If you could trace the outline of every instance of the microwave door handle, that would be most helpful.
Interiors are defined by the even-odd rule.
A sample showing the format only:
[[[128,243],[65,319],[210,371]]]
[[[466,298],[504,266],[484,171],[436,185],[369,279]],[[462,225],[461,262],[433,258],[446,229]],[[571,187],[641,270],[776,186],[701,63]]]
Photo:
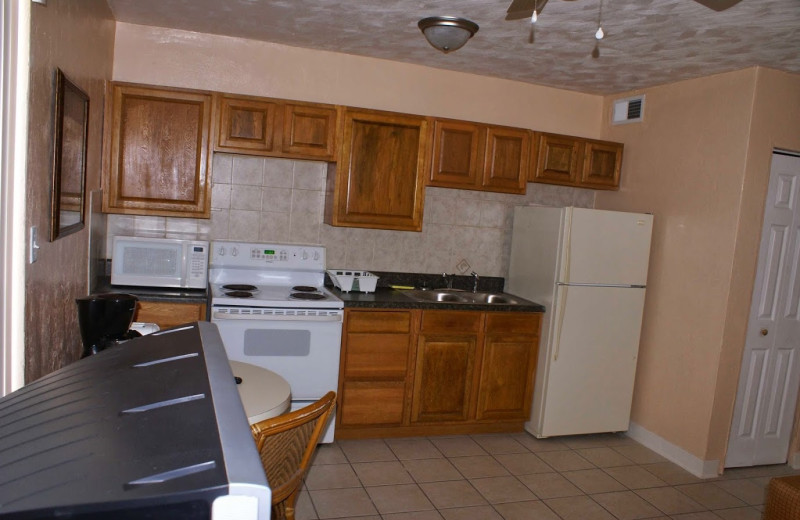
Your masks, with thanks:
[[[214,312],[212,317],[216,320],[243,320],[266,321],[294,321],[317,322],[342,322],[342,314],[330,316],[282,316],[270,315],[248,314],[231,314],[220,312]]]

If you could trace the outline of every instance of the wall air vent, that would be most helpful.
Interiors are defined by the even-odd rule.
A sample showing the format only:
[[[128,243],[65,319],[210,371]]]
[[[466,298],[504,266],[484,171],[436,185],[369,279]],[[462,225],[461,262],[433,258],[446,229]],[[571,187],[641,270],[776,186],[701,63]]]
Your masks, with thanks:
[[[644,99],[644,95],[621,99],[614,101],[612,117],[612,124],[622,124],[626,123],[639,122],[643,120]]]

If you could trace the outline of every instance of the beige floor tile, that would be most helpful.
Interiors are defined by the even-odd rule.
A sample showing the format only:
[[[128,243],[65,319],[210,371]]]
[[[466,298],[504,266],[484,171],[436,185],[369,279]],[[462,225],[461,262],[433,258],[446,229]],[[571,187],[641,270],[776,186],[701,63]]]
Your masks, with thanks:
[[[637,495],[646,500],[662,512],[668,515],[673,515],[694,512],[700,512],[706,510],[706,508],[691,498],[671,487],[663,487],[661,488],[651,488],[638,490],[634,491]]]
[[[739,508],[735,508],[717,510],[713,511],[716,515],[724,520],[761,520],[762,512],[758,509],[754,507],[743,507]]]
[[[787,464],[781,464],[779,465],[773,465],[759,466],[744,468],[730,468],[725,470],[721,478],[728,479],[735,479],[759,477],[771,477],[800,474],[800,470],[796,470]]]
[[[494,504],[509,502],[529,501],[537,498],[531,491],[516,478],[511,475],[506,477],[494,477],[469,480],[473,486],[489,503]]]
[[[753,479],[740,479],[736,480],[721,480],[714,483],[716,485],[743,501],[749,505],[759,505],[764,503],[766,492],[765,486],[757,484]]]
[[[595,448],[577,449],[577,453],[596,466],[602,468],[622,466],[628,466],[634,464],[631,460],[621,454],[613,449],[608,447],[599,447]]]
[[[566,445],[557,438],[551,438],[539,439],[528,433],[518,433],[511,436],[529,450],[533,452],[554,451],[569,449]]]
[[[317,490],[308,491],[319,519],[348,518],[377,514],[377,511],[373,505],[372,501],[363,488],[349,488],[345,489]]]
[[[607,511],[596,502],[587,496],[560,498],[545,500],[545,504],[552,509],[564,520],[616,520],[612,514]]]
[[[394,513],[382,515],[382,520],[443,520],[443,518],[439,512],[434,510],[428,511],[421,511],[402,513]]]
[[[306,489],[313,490],[343,488],[361,487],[361,484],[350,464],[330,464],[326,465],[317,465],[311,467],[305,481]]]
[[[312,464],[316,464],[320,465],[325,464],[335,464],[348,463],[347,459],[338,444],[334,443],[330,444],[319,444],[312,460]]]
[[[639,466],[621,466],[623,467],[604,468],[605,472],[630,489],[641,489],[646,488],[667,486],[668,484],[643,468]]]
[[[375,506],[381,514],[433,510],[434,506],[428,499],[418,485],[414,484],[368,487],[366,489]]]
[[[386,439],[385,442],[394,453],[399,460],[408,460],[438,458],[443,458],[443,454],[437,449],[431,441],[426,438],[402,438],[398,439]]]
[[[464,436],[458,437],[441,437],[431,438],[430,440],[445,457],[457,457],[468,456],[487,455],[486,451],[481,448],[476,442],[469,437]]]
[[[563,476],[587,494],[602,493],[627,490],[624,486],[600,469],[590,469],[588,470],[571,471],[562,473]]]
[[[520,502],[500,504],[493,506],[502,516],[506,520],[560,520],[557,514],[541,501],[530,501],[526,502]]]
[[[565,497],[583,495],[582,491],[558,473],[543,473],[537,474],[517,476],[519,480],[535,494],[538,498],[543,499]]]
[[[355,472],[361,482],[364,486],[377,486],[382,485],[405,484],[413,483],[413,479],[405,469],[400,461],[387,461],[383,462],[377,462],[357,463],[352,465]]]
[[[471,435],[472,439],[481,446],[484,450],[493,455],[504,454],[527,453],[529,450],[508,434],[489,434],[485,435]]]
[[[490,506],[474,506],[474,507],[443,509],[441,513],[445,520],[503,520],[503,517]]]
[[[397,460],[393,452],[382,439],[370,439],[368,440],[351,440],[339,441],[339,445],[345,455],[350,463],[367,462],[386,461]]]
[[[652,464],[666,461],[667,460],[648,448],[639,444],[631,444],[633,445],[614,446],[613,449],[630,460],[637,464]]]
[[[548,465],[535,454],[531,453],[518,453],[516,454],[504,454],[494,455],[494,458],[510,472],[515,475],[522,475],[536,473],[552,472],[553,468]]]
[[[681,514],[674,515],[670,517],[673,520],[719,520],[719,517],[711,511],[703,511],[705,512],[700,512]]]
[[[618,438],[613,434],[590,434],[588,435],[580,435],[566,436],[561,438],[562,442],[571,449],[579,449],[597,447],[606,447],[610,441]]]
[[[468,479],[499,476],[507,476],[509,473],[494,457],[487,455],[482,456],[454,457],[449,459],[464,477]]]
[[[620,520],[636,520],[661,516],[661,512],[649,503],[631,491],[623,491],[591,495],[591,498],[602,506]]]
[[[559,472],[580,470],[585,469],[590,469],[595,467],[592,463],[582,457],[577,453],[571,450],[565,450],[561,451],[539,452],[538,456],[549,465]]]
[[[677,489],[709,509],[722,509],[747,506],[747,504],[718,486],[714,483],[708,483],[692,484],[676,486]]]
[[[296,520],[316,520],[318,517],[312,503],[309,495],[307,491],[301,491],[298,498],[295,508],[295,516]]]
[[[418,483],[443,481],[454,480],[461,480],[464,478],[452,464],[446,459],[426,459],[424,460],[407,460],[402,462],[403,466],[411,475],[414,480]]]
[[[475,506],[487,504],[485,499],[466,481],[448,481],[444,482],[424,483],[419,485],[438,510],[449,508]]]
[[[659,478],[671,485],[676,485],[696,483],[701,483],[705,481],[697,477],[675,464],[667,461],[658,463],[648,464],[644,464],[642,467]]]

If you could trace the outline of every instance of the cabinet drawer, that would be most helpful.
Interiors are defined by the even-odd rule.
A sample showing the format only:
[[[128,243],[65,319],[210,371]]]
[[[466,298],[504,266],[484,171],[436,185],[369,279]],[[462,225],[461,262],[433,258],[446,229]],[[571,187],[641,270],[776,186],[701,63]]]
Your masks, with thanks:
[[[155,323],[162,329],[168,328],[187,323],[205,320],[206,308],[205,304],[193,303],[183,303],[139,301],[137,304],[137,309],[134,320],[140,322]]]
[[[348,333],[389,333],[406,334],[411,332],[411,313],[408,311],[388,311],[366,312],[352,311],[347,313],[347,322],[346,329]]]
[[[493,313],[487,313],[487,322],[486,329],[487,333],[509,333],[532,334],[538,334],[541,315],[536,313]]]
[[[342,386],[340,424],[344,426],[350,425],[391,424],[402,424],[403,416],[405,393],[405,381],[385,381],[371,382],[345,382]]]
[[[354,378],[373,379],[399,379],[404,380],[408,369],[409,343],[409,336],[390,334],[377,335],[369,334],[354,334],[347,337],[346,351],[344,363],[344,377],[348,379]]]
[[[422,323],[421,330],[424,332],[442,332],[463,334],[466,333],[476,333],[480,330],[481,316],[481,312],[461,311],[424,311],[422,315]]]

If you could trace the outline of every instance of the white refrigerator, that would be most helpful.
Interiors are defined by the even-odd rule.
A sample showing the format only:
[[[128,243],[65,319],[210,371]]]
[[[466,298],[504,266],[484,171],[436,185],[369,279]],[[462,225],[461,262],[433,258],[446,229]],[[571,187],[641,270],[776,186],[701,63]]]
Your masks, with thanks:
[[[624,431],[628,429],[639,345],[653,220],[652,215],[567,207],[561,208],[527,206],[515,208],[509,273],[505,291],[542,304],[546,307],[543,323],[530,421],[525,424],[525,429],[537,437]]]

